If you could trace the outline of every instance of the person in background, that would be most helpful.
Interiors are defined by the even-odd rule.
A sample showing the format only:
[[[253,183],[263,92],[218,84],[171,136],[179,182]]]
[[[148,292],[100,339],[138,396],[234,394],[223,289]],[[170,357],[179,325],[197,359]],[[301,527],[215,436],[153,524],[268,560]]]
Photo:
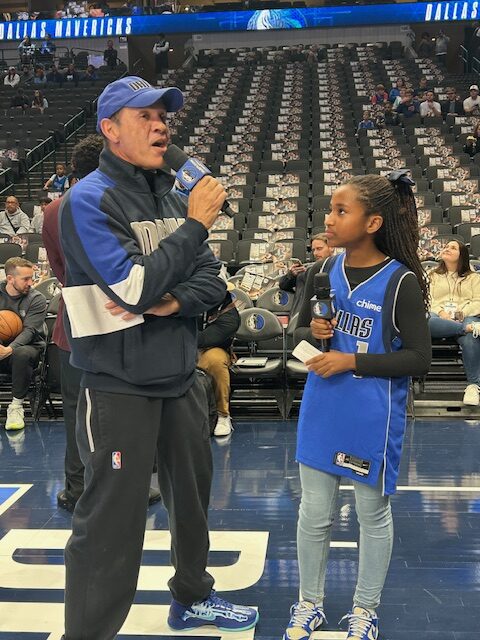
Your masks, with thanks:
[[[391,102],[387,102],[384,107],[383,122],[384,126],[396,126],[399,122],[397,113],[393,110],[393,105]]]
[[[72,83],[77,86],[80,79],[80,76],[75,67],[71,62],[64,71],[63,78],[64,82],[68,83]]]
[[[107,66],[112,69],[117,67],[117,63],[118,53],[116,49],[114,49],[113,42],[112,40],[107,40],[107,47],[104,51],[104,61]]]
[[[445,34],[442,29],[440,30],[435,40],[435,54],[437,62],[442,67],[446,68],[448,49],[448,44],[450,41],[450,37]]]
[[[46,206],[53,201],[48,197],[42,197],[39,199],[39,203],[40,211],[37,213],[35,213],[31,221],[31,231],[35,233],[41,234],[42,233],[44,218],[44,213]]]
[[[153,49],[153,53],[155,57],[155,71],[156,75],[161,75],[164,71],[168,71],[168,53],[170,45],[166,38],[164,34],[160,34],[158,41],[154,44]]]
[[[399,90],[399,94],[395,99],[393,103],[393,110],[395,111],[397,110],[399,105],[405,100],[405,97],[407,89],[406,88],[402,88]]]
[[[30,105],[30,101],[26,95],[23,88],[19,87],[10,101],[10,108],[17,109],[21,110],[25,112]]]
[[[36,51],[36,47],[29,36],[26,36],[20,43],[18,46],[18,50],[20,55],[20,60],[22,64],[30,64],[34,57]]]
[[[46,109],[49,107],[47,99],[45,98],[40,90],[35,90],[33,98],[31,105],[32,110],[38,110],[42,115]]]
[[[428,59],[432,59],[434,51],[431,38],[429,32],[423,32],[421,35],[421,39],[417,47],[417,51],[418,57],[423,59],[427,58]]]
[[[384,85],[380,84],[379,83],[376,87],[375,94],[371,97],[370,101],[372,105],[380,104],[384,104],[389,98],[389,96],[385,90],[385,89]]]
[[[43,188],[44,190],[63,194],[69,187],[68,179],[66,175],[65,176],[66,170],[64,163],[56,163],[56,171],[46,182]]]
[[[31,66],[28,64],[24,65],[23,64],[22,71],[20,78],[21,84],[31,84],[32,81],[34,76]]]
[[[479,139],[472,135],[466,137],[466,142],[463,149],[464,153],[468,154],[472,159],[479,151],[480,142]]]
[[[464,115],[463,104],[456,92],[455,88],[449,86],[446,91],[446,100],[441,102],[441,111],[444,118],[451,114],[460,116]]]
[[[4,86],[9,86],[13,88],[17,87],[18,84],[19,86],[20,81],[20,77],[16,70],[15,66],[10,66],[7,74],[4,78]]]
[[[403,78],[399,77],[396,82],[394,87],[390,90],[388,99],[390,103],[394,103],[396,98],[400,95],[400,90],[406,88],[405,82]]]
[[[64,80],[64,75],[61,73],[56,64],[52,64],[50,67],[48,72],[46,76],[47,80],[47,82],[62,84]]]
[[[47,33],[41,43],[40,48],[39,50],[42,55],[48,55],[48,54],[52,55],[54,54],[56,50],[56,46],[50,34]]]
[[[233,430],[230,414],[229,402],[230,394],[230,366],[232,362],[232,345],[234,336],[240,325],[240,317],[229,290],[233,289],[233,285],[227,282],[227,294],[222,304],[212,309],[201,317],[199,324],[198,345],[199,352],[198,367],[208,373],[212,378],[216,401],[218,417],[214,433],[215,437],[224,437],[230,435]]]
[[[375,123],[371,120],[371,116],[370,112],[364,110],[363,114],[363,118],[359,123],[357,127],[357,132],[361,130],[362,129],[375,129]]]
[[[470,86],[469,91],[470,95],[463,102],[463,106],[465,115],[480,115],[480,102],[479,89],[478,85],[475,84]]]
[[[471,270],[468,250],[464,243],[454,240],[448,243],[440,253],[440,265],[429,273],[431,299],[429,324],[432,338],[455,338],[461,347],[463,362],[467,379],[463,400],[464,405],[479,406],[480,366],[480,274]]]
[[[425,100],[420,103],[420,115],[425,118],[426,117],[441,117],[441,107],[440,103],[435,100],[435,95],[433,91],[425,91]]]
[[[397,114],[401,115],[405,118],[409,118],[414,116],[419,113],[419,105],[418,100],[414,99],[413,91],[408,88],[405,92],[405,96],[402,102],[398,105],[397,110]]]
[[[91,65],[88,65],[85,71],[81,80],[86,81],[90,81],[93,85],[97,79],[98,81],[98,76],[96,72],[96,70],[94,66],[90,64]]]
[[[35,70],[35,74],[33,80],[33,84],[35,85],[42,84],[46,84],[47,80],[47,78],[43,67],[41,66],[37,66]]]
[[[44,296],[33,288],[33,264],[21,257],[14,257],[8,259],[4,265],[6,280],[0,284],[0,309],[14,311],[22,320],[22,332],[7,345],[0,344],[0,373],[10,372],[12,376],[12,390],[13,398],[7,409],[7,419],[5,425],[6,431],[16,431],[25,428],[23,404],[30,386],[34,369],[38,363],[42,349],[45,345],[45,332],[46,300]]]
[[[19,234],[30,232],[30,219],[26,213],[20,208],[18,199],[12,195],[8,195],[5,201],[5,209],[0,212],[0,233],[9,235],[10,236],[15,236]]]

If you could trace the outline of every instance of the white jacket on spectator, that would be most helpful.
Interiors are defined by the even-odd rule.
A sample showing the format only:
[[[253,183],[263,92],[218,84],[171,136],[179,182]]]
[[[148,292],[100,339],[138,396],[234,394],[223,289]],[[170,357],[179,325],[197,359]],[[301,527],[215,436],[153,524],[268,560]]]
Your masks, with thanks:
[[[455,303],[457,310],[463,312],[464,317],[480,315],[480,273],[473,273],[460,277],[455,273],[450,273],[442,274],[431,272],[429,276],[430,281],[431,311],[437,314],[447,305],[451,302]]]
[[[441,117],[441,104],[435,101],[431,103],[425,100],[426,101],[421,102],[420,107],[420,114],[422,117],[429,116],[436,116]]]
[[[4,78],[4,86],[8,86],[15,87],[20,83],[20,77],[18,73],[15,73],[13,77],[12,77],[7,74]]]
[[[0,233],[12,236],[19,234],[30,232],[30,219],[26,213],[19,208],[9,216],[5,210],[0,211]]]

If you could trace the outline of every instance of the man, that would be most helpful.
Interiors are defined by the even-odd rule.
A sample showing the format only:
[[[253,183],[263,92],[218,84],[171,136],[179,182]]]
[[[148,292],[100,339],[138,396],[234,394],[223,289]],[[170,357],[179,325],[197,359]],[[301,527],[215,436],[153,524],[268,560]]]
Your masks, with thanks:
[[[469,90],[470,96],[466,98],[463,102],[463,106],[465,115],[480,115],[480,103],[479,90],[478,85],[471,85]]]
[[[165,34],[159,34],[159,40],[153,45],[153,53],[155,57],[155,71],[156,75],[161,75],[164,71],[168,71],[168,59],[169,43],[166,39]]]
[[[107,40],[107,49],[104,50],[104,61],[108,67],[112,69],[117,66],[117,62],[118,52],[114,49],[112,40]]]
[[[427,78],[423,76],[422,76],[419,81],[419,85],[417,89],[415,89],[414,93],[414,97],[415,96],[421,97],[422,96],[429,90]]]
[[[414,99],[413,91],[408,88],[405,92],[405,96],[401,103],[397,107],[397,115],[403,115],[404,118],[409,118],[419,113],[419,106],[418,101]]]
[[[80,459],[75,435],[76,415],[77,402],[80,388],[81,371],[69,364],[70,348],[64,327],[63,319],[64,305],[61,299],[51,341],[59,348],[61,372],[61,390],[66,439],[65,468],[65,488],[57,494],[57,505],[61,508],[73,512],[75,505],[83,491],[84,485],[84,466]],[[62,285],[65,283],[65,265],[58,232],[58,219],[61,200],[57,198],[50,207],[44,209],[42,235],[52,271]],[[80,179],[98,168],[99,157],[103,147],[103,138],[98,135],[89,135],[82,140],[74,147],[71,160]],[[160,500],[160,492],[152,486],[149,493],[149,505],[153,505]]]
[[[224,437],[230,435],[233,430],[230,414],[229,402],[230,394],[230,366],[232,362],[231,351],[234,336],[240,325],[240,317],[230,294],[227,290],[227,294],[221,305],[212,309],[201,318],[198,339],[199,356],[198,363],[199,368],[205,370],[212,378],[216,401],[218,417],[214,433],[215,437]],[[232,283],[227,283],[227,289],[233,289]]]
[[[19,88],[14,96],[13,95],[10,101],[10,108],[15,109],[21,110],[25,112],[30,105],[30,101],[24,92],[23,88]]]
[[[463,104],[459,97],[457,96],[455,88],[449,86],[446,91],[447,99],[441,102],[441,111],[444,118],[446,118],[449,114],[462,116],[464,113]]]
[[[5,203],[5,209],[0,212],[0,233],[14,236],[23,233],[30,233],[30,219],[26,213],[21,210],[18,199],[14,196],[7,196]]]
[[[42,232],[44,220],[44,214],[46,206],[53,201],[48,197],[40,197],[39,200],[39,211],[33,215],[31,222],[31,232],[41,234]]]
[[[427,91],[425,94],[425,99],[420,105],[420,115],[423,117],[441,117],[441,106],[439,102],[435,101],[435,95],[433,91]]]
[[[212,592],[213,579],[206,571],[208,548],[207,514],[212,472],[206,393],[195,372],[197,348],[197,317],[223,301],[226,284],[218,277],[220,265],[206,244],[209,229],[215,221],[227,194],[218,181],[205,175],[192,190],[187,204],[173,188],[174,178],[162,170],[169,137],[166,113],[181,109],[184,97],[177,88],[155,89],[141,78],[129,76],[109,84],[98,99],[97,128],[106,140],[99,167],[64,196],[60,208],[60,231],[66,266],[66,285],[62,291],[68,312],[66,327],[72,351],[71,365],[83,370],[77,414],[77,442],[85,470],[85,489],[75,508],[72,535],[66,547],[65,640],[112,640],[121,628],[133,601],[141,558],[151,471],[157,454],[160,490],[169,518],[175,574],[169,583],[173,598],[168,618],[169,626],[178,631],[212,624],[225,629],[239,630],[254,627],[258,617],[256,610],[227,603]]]
[[[441,29],[435,41],[435,54],[438,65],[446,67],[447,61],[448,48],[448,44],[451,38],[445,34]]]
[[[35,367],[39,361],[41,351],[45,344],[45,337],[44,324],[46,313],[46,301],[44,295],[32,288],[33,280],[33,264],[20,257],[14,257],[7,260],[4,266],[7,280],[0,284],[0,310],[12,310],[21,318],[23,325],[21,333],[7,345],[0,344],[0,372],[11,372],[13,399],[7,409],[7,420],[5,426],[5,430],[19,430],[25,428],[23,403],[31,383],[32,375]]]
[[[419,58],[433,58],[433,47],[431,38],[429,32],[423,32],[421,35],[421,39],[417,48],[417,53]]]
[[[295,292],[293,304],[290,313],[290,317],[293,318],[299,310],[303,297],[303,292],[305,284],[306,270],[315,263],[311,263],[305,266],[299,261],[292,265],[288,272],[280,279],[278,285],[280,289],[290,292]],[[311,250],[315,261],[323,260],[332,255],[334,250],[328,246],[326,236],[320,233],[313,236],[311,240]]]

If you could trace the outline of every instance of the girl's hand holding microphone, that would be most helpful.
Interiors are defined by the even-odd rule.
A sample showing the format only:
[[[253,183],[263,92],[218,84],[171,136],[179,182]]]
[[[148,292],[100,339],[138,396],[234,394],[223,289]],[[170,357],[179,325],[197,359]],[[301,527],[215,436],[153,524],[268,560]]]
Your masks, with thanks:
[[[306,365],[309,370],[322,377],[327,378],[340,373],[350,370],[355,370],[356,366],[355,358],[355,354],[344,353],[337,351],[330,351],[322,353],[307,361]],[[337,323],[336,319],[329,320],[316,318],[311,321],[310,326],[313,337],[318,340],[327,340],[333,337],[334,328]]]

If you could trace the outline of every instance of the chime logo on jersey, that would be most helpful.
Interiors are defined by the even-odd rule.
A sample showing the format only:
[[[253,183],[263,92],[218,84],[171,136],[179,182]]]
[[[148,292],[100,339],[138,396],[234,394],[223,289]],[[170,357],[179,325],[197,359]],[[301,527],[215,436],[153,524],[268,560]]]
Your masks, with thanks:
[[[122,455],[120,451],[116,451],[112,452],[112,469],[117,470],[121,469],[122,467]]]

